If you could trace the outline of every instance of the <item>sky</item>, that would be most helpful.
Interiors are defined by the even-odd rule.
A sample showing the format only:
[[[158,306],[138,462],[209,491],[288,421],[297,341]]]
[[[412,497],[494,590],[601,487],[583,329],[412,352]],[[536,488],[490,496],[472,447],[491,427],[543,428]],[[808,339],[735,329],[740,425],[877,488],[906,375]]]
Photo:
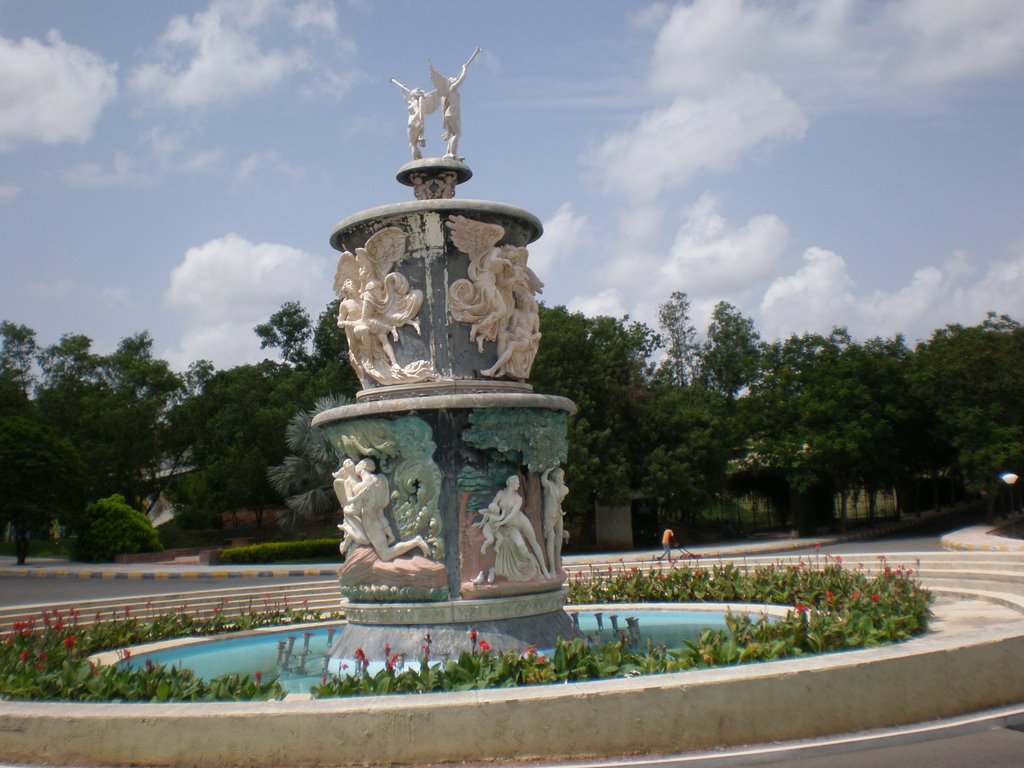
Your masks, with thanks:
[[[912,345],[948,323],[977,324],[992,310],[1024,320],[1024,2],[1014,0],[887,0],[624,2],[617,0],[517,0],[514,4],[471,0],[175,0],[0,0],[0,319],[30,326],[46,346],[65,333],[86,334],[101,354],[143,329],[153,335],[154,353],[182,371],[201,357],[223,368],[266,358],[252,329],[288,300],[299,300],[315,318],[329,301],[337,256],[327,241],[336,222],[367,208],[413,199],[394,174],[409,158],[403,93],[388,80],[429,88],[427,61],[450,76],[480,47],[462,88],[463,153],[475,176],[457,189],[459,198],[501,201],[527,209],[544,222],[545,235],[530,247],[530,264],[545,283],[542,301],[590,314],[626,315],[657,327],[657,309],[675,290],[688,293],[696,326],[704,329],[715,303],[727,301],[752,318],[765,341],[845,325],[856,339],[903,334]],[[427,118],[427,156],[444,154],[439,115]]]

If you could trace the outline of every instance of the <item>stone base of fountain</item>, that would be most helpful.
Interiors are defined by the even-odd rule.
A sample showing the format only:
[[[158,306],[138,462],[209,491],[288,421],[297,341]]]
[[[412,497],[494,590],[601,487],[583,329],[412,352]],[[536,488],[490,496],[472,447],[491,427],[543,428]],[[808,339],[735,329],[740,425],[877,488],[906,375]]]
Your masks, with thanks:
[[[571,639],[583,636],[562,608],[565,598],[565,589],[552,592],[473,601],[463,600],[429,603],[342,604],[349,622],[329,650],[331,673],[339,673],[341,664],[356,657],[356,650],[360,648],[370,661],[384,661],[384,646],[412,661],[422,658],[429,634],[429,656],[435,660],[457,656],[463,651],[472,651],[471,631],[495,651],[553,648],[558,638]]]

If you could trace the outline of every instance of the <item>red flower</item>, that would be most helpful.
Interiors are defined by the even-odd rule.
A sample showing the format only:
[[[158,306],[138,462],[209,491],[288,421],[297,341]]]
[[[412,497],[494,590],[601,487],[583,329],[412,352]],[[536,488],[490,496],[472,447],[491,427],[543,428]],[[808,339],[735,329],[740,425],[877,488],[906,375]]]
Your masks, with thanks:
[[[491,647],[486,640],[481,640],[479,644],[480,646],[481,652],[486,653],[490,651]]]
[[[361,647],[355,650],[354,656],[356,660],[362,663],[366,663],[367,659],[365,653]]]
[[[877,593],[873,593],[871,596],[871,600],[876,603],[880,602],[881,596]]]
[[[810,608],[806,605],[801,603],[795,604],[795,609],[798,613],[802,614],[806,613]]]
[[[547,663],[547,659],[545,655],[541,654],[537,656],[537,662],[540,663]]]
[[[478,634],[476,630],[470,630],[469,635],[471,642],[476,643],[478,638]]]
[[[76,643],[77,639],[75,635],[71,634],[66,637],[63,642],[64,648],[68,650],[73,649]]]
[[[826,598],[828,602],[832,602],[834,599],[834,593],[831,591],[827,591],[826,596]]]
[[[22,651],[19,657],[22,662],[27,661],[30,657],[30,653],[27,649]]]
[[[255,674],[255,678],[257,686],[262,684],[262,673],[258,671]]]

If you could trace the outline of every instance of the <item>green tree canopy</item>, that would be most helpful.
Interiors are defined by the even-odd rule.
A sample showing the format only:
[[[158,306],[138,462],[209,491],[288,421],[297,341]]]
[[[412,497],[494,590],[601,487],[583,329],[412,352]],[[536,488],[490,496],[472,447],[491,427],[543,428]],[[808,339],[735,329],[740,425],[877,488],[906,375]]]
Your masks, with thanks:
[[[85,466],[71,442],[50,428],[19,416],[0,418],[0,523],[10,526],[15,542],[18,565],[25,563],[30,537],[48,537],[48,527],[53,520],[68,518],[85,503],[82,490]]]

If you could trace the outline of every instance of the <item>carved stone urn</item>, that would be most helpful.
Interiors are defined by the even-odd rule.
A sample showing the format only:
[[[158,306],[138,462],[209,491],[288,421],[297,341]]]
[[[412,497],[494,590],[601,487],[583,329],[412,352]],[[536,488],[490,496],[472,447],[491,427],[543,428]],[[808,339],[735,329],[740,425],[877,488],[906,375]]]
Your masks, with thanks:
[[[473,175],[462,161],[436,158],[411,161],[399,170],[398,181],[413,188],[415,200],[365,210],[339,222],[329,240],[340,255],[334,287],[340,301],[338,324],[348,340],[351,363],[363,386],[354,403],[320,413],[314,420],[335,446],[340,461],[334,485],[343,509],[340,581],[343,607],[349,623],[330,652],[333,670],[360,649],[371,660],[383,660],[384,649],[417,659],[426,651],[435,658],[471,648],[470,632],[497,650],[552,647],[556,638],[578,634],[564,613],[565,577],[561,564],[567,419],[576,407],[566,398],[534,393],[527,380],[541,339],[537,303],[543,284],[529,267],[527,246],[543,233],[539,220],[527,211],[504,203],[455,199],[455,188]]]

